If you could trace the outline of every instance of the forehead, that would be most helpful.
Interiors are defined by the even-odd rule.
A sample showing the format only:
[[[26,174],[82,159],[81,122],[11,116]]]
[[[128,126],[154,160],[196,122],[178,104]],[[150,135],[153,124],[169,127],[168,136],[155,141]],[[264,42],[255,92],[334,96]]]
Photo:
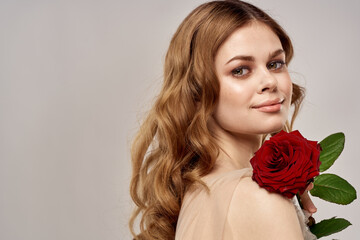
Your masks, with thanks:
[[[282,45],[278,36],[268,26],[263,23],[257,22],[252,22],[235,30],[225,41],[220,47],[215,58],[232,57],[239,54],[244,55],[250,56],[259,57],[263,54],[267,55],[278,49],[282,49]]]

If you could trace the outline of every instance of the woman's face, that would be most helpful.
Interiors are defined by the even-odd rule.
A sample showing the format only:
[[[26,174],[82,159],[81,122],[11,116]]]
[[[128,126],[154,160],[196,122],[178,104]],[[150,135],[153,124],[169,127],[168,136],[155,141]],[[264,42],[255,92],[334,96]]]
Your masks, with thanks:
[[[259,134],[270,133],[278,131],[283,127],[287,119],[291,101],[292,87],[292,83],[286,67],[285,58],[285,54],[278,36],[274,33],[264,24],[255,22],[240,28],[233,32],[225,42],[220,47],[215,58],[215,68],[220,84],[220,91],[218,104],[213,115],[216,124],[226,131],[235,134]]]

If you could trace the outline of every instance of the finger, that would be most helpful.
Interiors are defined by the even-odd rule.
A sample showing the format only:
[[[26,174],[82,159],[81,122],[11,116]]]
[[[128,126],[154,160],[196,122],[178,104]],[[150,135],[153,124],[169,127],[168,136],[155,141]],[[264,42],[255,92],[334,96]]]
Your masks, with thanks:
[[[307,191],[305,193],[300,196],[303,207],[303,208],[312,214],[316,212],[317,210],[317,209],[311,199]]]
[[[312,182],[307,186],[307,187],[305,191],[311,191],[309,190],[313,189],[314,185]]]

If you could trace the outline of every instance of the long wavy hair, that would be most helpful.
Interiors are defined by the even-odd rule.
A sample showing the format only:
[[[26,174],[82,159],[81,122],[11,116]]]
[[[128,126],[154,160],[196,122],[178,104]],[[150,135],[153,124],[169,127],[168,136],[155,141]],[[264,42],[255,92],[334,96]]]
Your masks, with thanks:
[[[129,223],[131,231],[135,240],[152,239],[174,239],[179,212],[186,191],[192,184],[197,183],[204,185],[200,178],[212,170],[220,149],[208,127],[208,121],[218,101],[219,91],[219,82],[216,75],[214,64],[214,58],[221,44],[237,29],[251,22],[256,21],[266,24],[279,38],[286,55],[286,64],[291,61],[293,54],[293,48],[290,39],[280,25],[263,11],[248,3],[235,0],[226,1],[214,1],[202,4],[191,12],[180,25],[173,37],[166,55],[164,69],[164,80],[162,89],[155,102],[142,124],[138,133],[133,142],[131,151],[132,163],[132,177],[130,187],[131,196],[136,205],[135,209]],[[293,90],[291,103],[294,108],[290,124],[287,120],[284,130],[290,132],[304,95],[304,89],[293,83]],[[139,216],[140,233],[136,234],[134,230],[134,225]]]

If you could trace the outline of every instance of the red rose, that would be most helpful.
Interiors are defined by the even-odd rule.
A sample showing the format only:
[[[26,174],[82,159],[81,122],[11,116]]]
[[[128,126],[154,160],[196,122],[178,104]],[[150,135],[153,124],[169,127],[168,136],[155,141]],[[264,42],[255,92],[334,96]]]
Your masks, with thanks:
[[[271,192],[277,192],[291,199],[297,192],[303,193],[310,182],[315,176],[319,175],[319,167],[321,163],[319,159],[321,148],[319,144],[315,141],[310,141],[303,137],[298,130],[289,133],[282,131],[269,139],[270,140],[265,141],[261,148],[256,152],[254,157],[250,161],[253,168],[253,180],[257,182],[259,186],[264,188]]]

